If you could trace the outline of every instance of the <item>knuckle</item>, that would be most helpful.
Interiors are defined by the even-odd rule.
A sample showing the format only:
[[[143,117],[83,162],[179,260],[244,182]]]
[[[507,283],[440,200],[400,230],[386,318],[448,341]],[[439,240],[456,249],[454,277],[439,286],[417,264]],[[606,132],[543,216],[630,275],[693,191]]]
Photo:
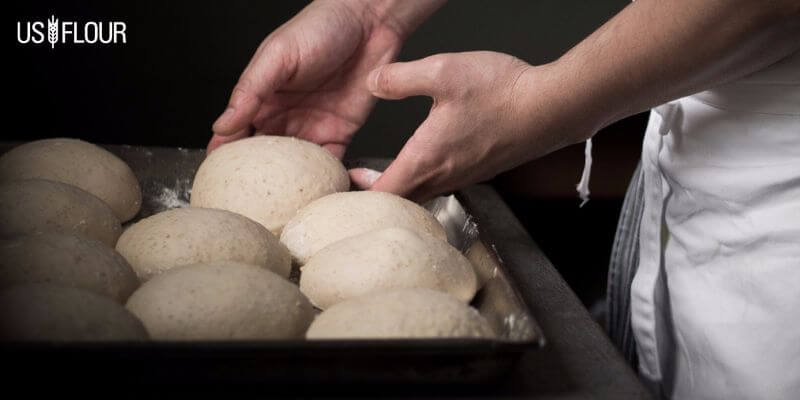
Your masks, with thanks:
[[[296,43],[285,39],[281,36],[280,38],[269,40],[265,48],[264,54],[261,56],[268,58],[271,63],[279,65],[287,72],[287,76],[290,77],[294,75],[298,66],[299,60],[298,48]]]
[[[251,96],[252,90],[252,82],[250,78],[244,77],[239,80],[239,81],[234,87],[231,94],[230,105],[235,106],[241,103],[247,97]]]
[[[452,55],[443,54],[430,57],[430,78],[436,85],[439,94],[446,98],[459,98],[463,97],[471,82],[463,80],[464,76],[463,66]]]
[[[241,79],[238,82],[235,86],[232,93],[242,95],[248,93],[249,90],[252,86],[252,82],[249,78],[245,77]]]
[[[441,55],[436,55],[431,57],[430,62],[430,69],[433,79],[440,80],[447,76],[451,67],[452,63],[448,56]]]
[[[264,53],[271,56],[282,57],[289,52],[289,47],[286,41],[279,38],[268,38],[264,43]]]
[[[376,86],[379,91],[384,92],[391,92],[393,87],[393,75],[390,67],[383,67],[377,71],[376,82]]]
[[[450,157],[446,157],[446,158],[442,160],[439,164],[439,171],[438,176],[443,179],[446,179],[453,176],[457,172],[457,167],[454,159]]]

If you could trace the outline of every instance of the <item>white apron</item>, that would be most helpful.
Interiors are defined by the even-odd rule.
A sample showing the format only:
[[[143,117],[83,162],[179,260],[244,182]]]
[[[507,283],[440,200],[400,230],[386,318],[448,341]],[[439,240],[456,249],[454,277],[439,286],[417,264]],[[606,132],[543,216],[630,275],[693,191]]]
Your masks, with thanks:
[[[682,399],[800,399],[800,51],[771,66],[730,84],[673,101],[652,110],[644,141],[642,157],[645,203],[640,229],[640,264],[631,289],[632,322],[642,376],[655,385],[663,397]]]

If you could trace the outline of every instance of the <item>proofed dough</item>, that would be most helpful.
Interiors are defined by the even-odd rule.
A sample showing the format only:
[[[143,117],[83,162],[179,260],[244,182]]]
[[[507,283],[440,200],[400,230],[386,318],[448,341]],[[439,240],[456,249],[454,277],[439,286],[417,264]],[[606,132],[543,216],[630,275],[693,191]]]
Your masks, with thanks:
[[[279,234],[284,225],[298,210],[312,201],[328,194],[347,190],[349,186],[349,177],[342,163],[319,145],[292,137],[274,136],[255,136],[223,145],[208,156],[198,170],[193,183],[191,198],[191,206],[224,209],[244,215],[258,222],[274,233]]]
[[[81,140],[64,138],[56,138],[30,142],[16,147],[0,157],[0,180],[38,178],[56,181],[78,187],[92,194],[107,203],[119,220],[124,222],[134,217],[139,210],[142,202],[142,194],[138,180],[128,165],[113,154],[95,145]]]
[[[113,248],[122,230],[121,223],[110,208],[98,198],[79,188],[58,182],[40,179],[25,179],[0,183],[0,236],[10,236],[48,232],[71,233],[100,241]]]
[[[306,337],[310,339],[373,338],[435,338],[446,337],[487,338],[495,336],[493,331],[486,319],[473,308],[446,294],[438,291],[416,288],[418,289],[399,289],[358,297],[339,303],[324,311],[316,318],[307,331]]]
[[[143,282],[170,268],[184,265],[220,261],[232,261],[255,265],[272,270],[282,276],[288,276],[291,268],[290,257],[287,250],[272,233],[259,224],[241,215],[227,211],[192,207],[173,209],[149,217],[138,222],[127,229],[119,239],[116,249],[131,265]]]
[[[0,292],[0,340],[23,341],[134,341],[145,340],[149,337],[142,323],[120,304],[109,298],[81,289],[40,283],[15,286]]]
[[[324,309],[346,299],[394,288],[428,288],[445,292],[466,303],[471,300],[477,289],[476,276],[470,261],[449,244],[434,236],[401,228],[389,228],[369,232],[343,239],[324,248],[312,256],[301,270],[300,289],[317,307]]]
[[[357,191],[331,194],[313,202],[299,211],[296,216],[288,222],[281,235],[281,241],[286,245],[294,260],[304,265],[313,254],[330,244],[345,238],[382,228],[395,227],[404,228],[414,231],[430,234],[442,240],[447,240],[445,231],[439,222],[425,209],[413,202],[393,194],[374,191]]]
[[[295,285],[268,270],[255,266],[229,262],[218,262],[179,267],[166,272],[148,281],[132,295],[127,304],[128,309],[140,318],[154,339],[179,340],[279,339],[301,338],[313,318],[313,308]]]
[[[80,288],[109,297],[123,304],[139,284],[136,274],[126,260],[113,249],[106,246],[100,242],[68,234],[52,233],[46,233],[19,237],[0,241],[0,288],[26,283],[40,283],[47,282],[65,286]]]

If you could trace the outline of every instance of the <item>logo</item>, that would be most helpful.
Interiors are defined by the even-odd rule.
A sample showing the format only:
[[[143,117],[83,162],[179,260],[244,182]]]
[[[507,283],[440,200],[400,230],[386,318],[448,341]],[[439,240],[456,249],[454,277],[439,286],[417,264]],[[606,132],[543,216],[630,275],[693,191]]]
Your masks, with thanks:
[[[109,45],[127,43],[126,22],[114,21],[97,22],[93,21],[84,22],[70,21],[61,21],[53,15],[45,21],[37,21],[17,22],[17,41],[21,44],[38,44],[49,43],[51,49],[55,48],[57,44],[92,45],[96,44]]]
[[[51,49],[54,48],[55,44],[58,40],[58,21],[53,15],[48,21],[48,41],[51,45]],[[19,25],[18,27],[18,40],[19,38]]]

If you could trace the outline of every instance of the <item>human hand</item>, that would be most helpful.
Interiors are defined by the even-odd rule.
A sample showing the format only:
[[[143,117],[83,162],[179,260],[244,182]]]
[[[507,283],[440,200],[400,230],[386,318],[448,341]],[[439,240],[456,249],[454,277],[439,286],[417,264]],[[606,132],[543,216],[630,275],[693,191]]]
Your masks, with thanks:
[[[419,201],[424,201],[438,194],[491,178],[497,174],[570,144],[581,142],[596,132],[592,119],[581,117],[568,93],[562,92],[555,68],[549,65],[533,67],[514,57],[496,52],[470,52],[438,55],[407,63],[395,63],[377,68],[368,78],[367,86],[375,96],[386,99],[398,99],[419,95],[430,96],[434,100],[429,116],[419,127],[384,173],[377,180],[373,171],[361,169],[351,170],[351,178],[359,187],[395,193]]]
[[[365,87],[365,77],[374,68],[392,61],[400,49],[405,25],[393,19],[391,15],[376,8],[379,3],[357,0],[318,1],[312,3],[293,18],[268,36],[259,47],[234,88],[228,107],[213,125],[214,135],[208,145],[209,152],[225,143],[257,133],[292,135],[319,144],[338,157],[342,156],[354,133],[363,123],[376,100]]]

